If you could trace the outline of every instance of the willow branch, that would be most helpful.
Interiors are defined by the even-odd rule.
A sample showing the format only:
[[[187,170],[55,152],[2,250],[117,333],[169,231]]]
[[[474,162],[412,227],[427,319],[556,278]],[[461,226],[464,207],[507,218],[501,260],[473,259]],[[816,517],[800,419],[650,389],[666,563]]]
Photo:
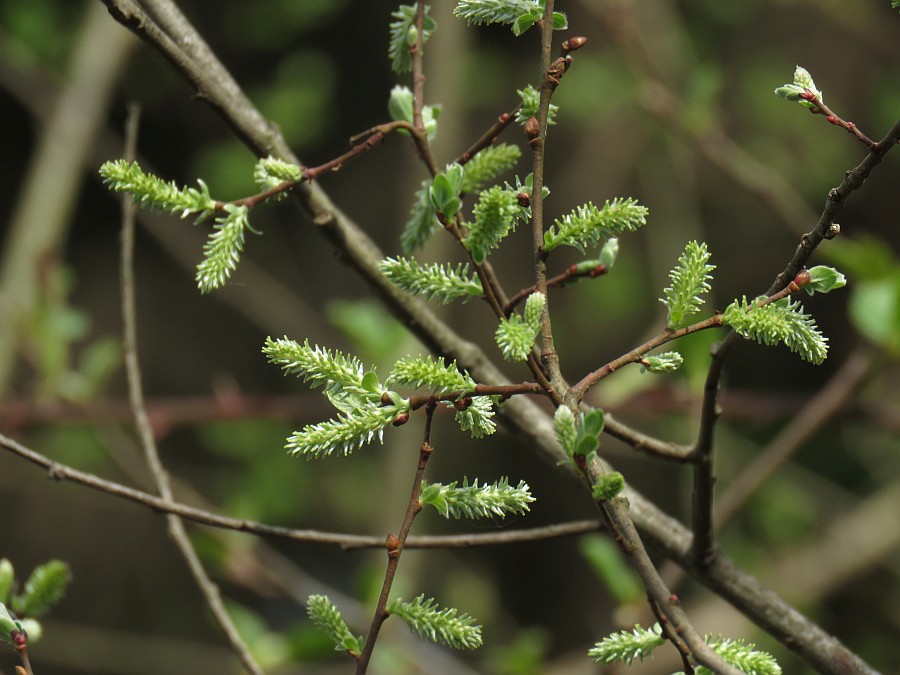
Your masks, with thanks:
[[[480,382],[502,383],[508,381],[480,348],[460,336],[431,312],[423,303],[411,299],[387,281],[377,269],[383,254],[359,227],[336,208],[315,182],[298,187],[293,195],[317,228],[340,252],[340,259],[357,272],[398,318],[412,329],[426,347],[449,359],[454,359]],[[753,577],[739,570],[719,555],[706,574],[692,569],[693,575],[702,583],[714,588],[764,629],[781,638],[793,650],[826,673],[837,673],[834,663],[855,663],[862,674],[875,672],[839,642],[758,583]],[[202,86],[212,107],[258,155],[271,155],[299,164],[273,126],[268,124],[240,91],[232,90],[233,79],[215,74],[207,77],[189,61],[181,74]],[[523,446],[531,449],[560,470],[575,474],[556,440],[549,419],[533,402],[517,396],[502,407],[501,420]],[[639,493],[627,490],[634,520],[652,543],[686,565],[690,564],[685,551],[690,548],[691,533],[679,523],[669,518]],[[156,42],[151,35],[125,16],[129,26],[155,48],[165,54],[166,44]],[[110,7],[132,6],[124,0],[102,0]],[[202,39],[191,48],[203,49],[212,56]],[[755,591],[744,598],[739,594],[747,589]]]

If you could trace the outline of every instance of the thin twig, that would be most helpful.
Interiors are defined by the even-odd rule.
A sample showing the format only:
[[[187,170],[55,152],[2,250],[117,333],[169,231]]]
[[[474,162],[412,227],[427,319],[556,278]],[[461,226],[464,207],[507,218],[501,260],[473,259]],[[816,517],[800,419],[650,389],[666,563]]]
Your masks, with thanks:
[[[876,147],[876,142],[871,139],[860,130],[857,127],[854,123],[846,121],[834,113],[810,90],[806,89],[804,93],[799,96],[816,107],[809,109],[811,113],[823,115],[828,122],[836,126],[843,128],[854,136],[870,149]]]
[[[171,514],[204,526],[237,531],[263,537],[339,546],[346,550],[383,547],[385,539],[374,536],[346,534],[282,527],[245,519],[233,518],[154,495],[54,461],[10,438],[0,434],[0,447],[29,462],[46,470],[51,480],[71,482],[119,498],[127,500],[160,513]],[[407,549],[465,548],[539,540],[590,531],[598,527],[598,522],[590,519],[541,527],[503,532],[437,536],[409,537],[406,543]]]
[[[742,672],[726,663],[711,649],[693,627],[687,617],[677,596],[671,593],[651,560],[630,516],[627,499],[616,497],[598,503],[613,538],[641,579],[645,587],[650,605],[656,614],[660,624],[672,629],[667,634],[683,655],[685,646],[697,662],[710,668],[713,672],[728,675],[738,675]],[[585,462],[584,471],[592,482],[608,472],[599,459]]]
[[[530,197],[530,204],[532,211],[532,240],[536,291],[543,294],[546,299],[540,320],[540,363],[548,377],[555,394],[562,399],[566,389],[559,366],[559,358],[555,349],[550,316],[550,304],[547,292],[546,254],[544,250],[544,217],[543,200],[545,157],[545,143],[548,125],[550,100],[559,82],[551,77],[550,70],[551,65],[553,0],[549,0],[545,5],[544,15],[539,24],[541,39],[540,73],[541,81],[539,110],[535,130],[530,129],[529,124],[533,119],[526,123],[525,130],[532,152],[532,191]]]
[[[381,627],[389,615],[387,607],[391,589],[402,553],[415,517],[421,512],[422,506],[419,500],[422,481],[427,463],[433,451],[430,441],[431,427],[436,404],[430,404],[426,410],[427,414],[423,440],[420,447],[417,466],[405,515],[398,535],[389,534],[385,542],[388,560],[384,579],[372,622],[361,654],[357,660],[356,675],[365,675]]]
[[[697,441],[693,449],[696,463],[693,511],[694,535],[693,542],[695,555],[701,568],[713,561],[714,529],[712,514],[712,457],[715,424],[720,413],[718,401],[719,384],[726,359],[737,341],[737,335],[733,330],[715,347],[706,378]],[[822,213],[815,227],[803,236],[791,260],[769,288],[765,295],[770,296],[786,292],[814,251],[824,240],[832,238],[839,233],[840,227],[835,223],[835,219],[852,193],[861,187],[870,173],[881,161],[886,152],[892,148],[900,136],[899,120],[883,139],[872,148],[866,158],[852,170],[848,171],[839,186],[830,190]]]
[[[122,306],[124,333],[124,351],[129,397],[134,416],[134,421],[147,464],[150,468],[161,497],[168,502],[173,500],[169,479],[160,459],[151,425],[145,408],[141,380],[141,373],[137,353],[137,331],[134,272],[134,251],[135,207],[130,197],[124,196],[122,210],[122,243],[121,247],[122,265]],[[263,673],[240,636],[223,603],[217,587],[208,576],[185,530],[183,523],[176,515],[167,516],[170,535],[187,563],[197,585],[215,618],[247,672],[258,675]],[[136,154],[136,144],[139,109],[135,104],[129,107],[127,124],[125,158],[131,161]]]
[[[552,288],[557,287],[561,288],[582,278],[595,278],[606,274],[608,271],[604,265],[598,264],[587,269],[580,269],[579,265],[573,263],[563,272],[551,278],[546,280],[546,288]],[[506,302],[504,306],[504,312],[507,316],[513,311],[516,306],[534,292],[538,290],[536,284],[522,289]]]

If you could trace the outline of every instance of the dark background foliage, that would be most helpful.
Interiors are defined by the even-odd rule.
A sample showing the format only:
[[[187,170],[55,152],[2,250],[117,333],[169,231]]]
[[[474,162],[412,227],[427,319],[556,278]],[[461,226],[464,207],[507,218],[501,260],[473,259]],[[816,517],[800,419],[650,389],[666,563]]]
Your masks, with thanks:
[[[706,240],[717,268],[710,306],[720,311],[735,297],[762,292],[790,258],[800,234],[813,227],[826,194],[867,152],[853,137],[771,94],[801,64],[811,72],[831,107],[877,140],[897,119],[900,18],[886,0],[827,2],[792,0],[613,2],[560,2],[572,30],[589,38],[555,96],[562,110],[548,142],[548,216],[557,217],[584,202],[631,195],[650,208],[649,226],[621,239],[622,253],[612,275],[566,288],[550,298],[564,371],[571,379],[627,350],[662,327],[665,312],[656,300],[685,241]],[[385,370],[395,357],[422,349],[378,305],[294,206],[258,208],[243,262],[228,288],[201,298],[192,279],[206,230],[172,218],[153,217],[138,235],[139,340],[145,387],[164,458],[184,499],[236,515],[285,525],[379,535],[399,527],[421,431],[419,420],[349,459],[305,463],[284,455],[284,436],[329,414],[321,398],[266,364],[259,351],[266,335],[281,335],[351,351]],[[120,480],[146,484],[124,406],[124,376],[117,364],[119,205],[97,179],[98,164],[120,155],[125,105],[136,100],[142,107],[139,149],[144,165],[181,184],[202,177],[222,200],[251,194],[253,157],[157,54],[138,44],[116,52],[124,62],[82,170],[69,177],[76,194],[41,260],[30,317],[0,349],[14,355],[14,375],[0,395],[0,428],[55,459]],[[895,645],[900,633],[900,522],[864,510],[898,503],[898,368],[887,348],[860,394],[811,437],[722,534],[725,550],[886,673],[900,669]],[[39,470],[0,456],[0,555],[12,559],[21,575],[51,557],[69,561],[75,580],[33,654],[39,673],[231,672],[235,668],[169,540],[161,517],[78,487],[50,483]],[[182,6],[264,114],[277,124],[305,163],[315,166],[345,151],[348,137],[385,120],[388,93],[397,81],[386,57],[390,2],[223,1]],[[592,672],[584,650],[612,628],[642,620],[640,602],[619,606],[615,598],[624,581],[603,584],[586,554],[598,541],[574,538],[457,553],[409,553],[401,565],[400,593],[408,598],[423,591],[480,618],[487,634],[484,653],[461,657],[476,673]],[[830,359],[817,369],[781,349],[741,343],[729,363],[718,449],[720,484],[727,485],[864,342],[853,319],[854,278],[892,279],[896,265],[898,159],[891,154],[841,215],[842,235],[817,252],[815,262],[842,261],[851,277],[847,290],[805,302],[830,340]],[[365,603],[362,615],[337,599],[362,633],[383,568],[383,554],[253,540],[249,536],[190,528],[253,646],[275,672],[346,672],[348,665],[315,635],[292,596],[337,589]],[[48,0],[4,0],[0,5],[0,109],[4,121],[0,189],[0,223],[9,249],[14,227],[41,229],[45,222],[15,223],[40,141],[74,60],[78,35],[95,3]],[[537,81],[537,35],[516,39],[503,27],[464,28],[443,1],[433,9],[439,28],[426,52],[427,99],[443,105],[436,153],[447,162],[517,101],[515,90]],[[479,524],[475,530],[540,525],[592,515],[583,492],[503,435],[476,444],[439,419],[431,480],[508,477],[527,480],[539,501],[521,522]],[[404,139],[396,137],[320,183],[391,255],[424,172]],[[591,401],[662,437],[691,442],[711,335],[701,334],[677,346],[688,360],[680,375],[661,379],[627,368],[591,393]],[[609,438],[603,448],[637,487],[673,514],[684,515],[690,492],[685,471],[638,457]],[[805,672],[801,664],[705,592],[686,584],[681,590],[702,631],[745,636],[778,653],[787,673]],[[384,672],[416,672],[415,659],[455,673],[392,625],[376,665]],[[531,283],[530,243],[521,231],[494,261],[510,289]],[[477,303],[440,310],[465,336],[489,346],[494,321]],[[471,531],[471,526],[427,516],[416,523],[416,533]],[[875,528],[880,547],[832,539],[846,520],[851,533]],[[438,237],[423,253],[428,259],[462,259],[446,238]],[[49,177],[38,199],[57,200],[66,186]],[[880,313],[887,343],[900,327],[897,316]],[[12,672],[12,651],[0,657],[0,672]],[[859,554],[847,565],[837,553],[849,547]],[[552,274],[577,258],[552,259]],[[513,128],[501,140],[521,142]]]

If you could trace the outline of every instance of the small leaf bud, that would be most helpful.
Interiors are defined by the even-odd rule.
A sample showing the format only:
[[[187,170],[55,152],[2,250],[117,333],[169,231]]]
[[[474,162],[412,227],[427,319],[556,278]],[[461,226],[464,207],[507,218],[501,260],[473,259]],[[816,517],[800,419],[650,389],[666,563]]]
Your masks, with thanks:
[[[832,223],[827,229],[824,235],[824,238],[830,240],[834,238],[839,235],[841,230],[841,226],[837,223]]]
[[[385,543],[386,548],[389,555],[397,553],[399,549],[400,545],[399,540],[395,534],[389,533],[386,538]]]
[[[415,45],[418,39],[418,31],[414,25],[410,25],[407,34],[406,39],[407,45],[411,47]]]
[[[408,412],[405,411],[398,414],[394,419],[392,423],[393,426],[398,427],[403,425],[407,423],[410,417]]]
[[[541,131],[539,121],[534,117],[530,117],[526,122],[524,126],[524,132],[530,146],[534,147],[538,143],[540,142]]]
[[[808,285],[812,279],[810,272],[805,268],[798,272],[793,281],[798,287],[802,287]]]
[[[382,393],[380,400],[382,406],[386,406],[391,405],[393,401],[388,391]]]
[[[527,193],[521,192],[516,195],[518,205],[523,208],[528,208],[531,203],[531,196]]]
[[[455,409],[459,411],[463,411],[469,408],[472,404],[472,397],[464,397],[464,398],[453,401],[453,405]]]
[[[617,495],[624,489],[625,483],[623,475],[619,472],[613,472],[599,477],[592,487],[592,496],[597,501],[605,501],[611,499]]]
[[[575,51],[584,46],[587,41],[587,38],[583,36],[574,36],[564,41],[561,46],[563,56],[568,55],[569,52]]]

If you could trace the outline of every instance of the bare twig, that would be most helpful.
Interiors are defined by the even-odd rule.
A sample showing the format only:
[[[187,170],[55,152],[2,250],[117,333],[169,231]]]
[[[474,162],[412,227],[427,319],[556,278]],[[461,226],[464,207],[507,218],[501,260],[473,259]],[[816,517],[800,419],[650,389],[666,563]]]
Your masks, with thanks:
[[[382,625],[389,615],[387,611],[387,606],[393,581],[398,567],[400,557],[404,549],[413,521],[423,508],[419,500],[422,481],[427,463],[433,451],[430,441],[431,425],[436,404],[432,403],[427,408],[427,415],[423,440],[420,447],[419,457],[405,516],[398,534],[388,534],[385,544],[388,559],[386,572],[374,615],[363,649],[357,660],[356,675],[366,674],[375,643]]]
[[[134,251],[135,207],[130,197],[124,196],[122,210],[122,306],[124,330],[124,351],[129,397],[134,416],[135,425],[147,463],[151,470],[161,497],[168,502],[173,498],[168,476],[163,466],[157,449],[153,432],[144,404],[137,350],[136,308],[134,288]],[[169,532],[186,562],[213,615],[248,672],[258,675],[263,673],[236,629],[221,599],[217,585],[209,578],[179,518],[171,513],[168,517]],[[135,155],[139,109],[133,105],[129,110],[127,126],[125,158],[131,160]]]
[[[714,529],[712,519],[712,454],[715,423],[720,413],[718,401],[719,384],[726,359],[737,340],[737,334],[732,331],[715,347],[706,379],[697,441],[694,447],[695,457],[700,460],[695,469],[694,507],[694,552],[701,567],[713,559]],[[851,194],[862,186],[869,174],[900,137],[900,121],[898,121],[885,137],[871,149],[867,157],[856,167],[848,172],[839,186],[829,191],[824,209],[815,227],[802,237],[792,259],[766,292],[767,297],[790,291],[790,285],[807,262],[816,248],[825,240],[836,236],[840,228],[834,221]]]
[[[325,532],[314,530],[281,527],[244,519],[232,518],[206,510],[189,506],[183,503],[162,498],[97,476],[54,461],[0,433],[0,447],[29,462],[47,470],[49,477],[54,480],[71,482],[106,494],[133,502],[157,512],[171,514],[198,524],[222,529],[239,531],[263,537],[339,546],[344,549],[352,549],[384,547],[383,537]],[[599,526],[596,520],[583,520],[528,529],[490,533],[438,536],[408,537],[405,547],[423,549],[465,548],[538,540],[575,534],[595,530]]]
[[[550,304],[547,292],[546,254],[544,250],[544,216],[543,201],[545,154],[545,142],[548,124],[550,100],[560,79],[551,76],[552,22],[554,2],[550,0],[545,4],[544,14],[539,26],[541,33],[541,47],[540,70],[541,81],[539,110],[537,119],[526,122],[525,131],[533,154],[532,171],[533,180],[530,201],[532,212],[532,239],[536,290],[547,298],[541,315],[540,330],[540,350],[541,366],[549,379],[553,392],[560,398],[564,395],[566,387],[561,374],[558,355],[555,350],[550,317]],[[535,122],[536,129],[530,129],[531,121]],[[562,68],[559,77],[566,71]]]
[[[806,89],[804,93],[799,96],[816,107],[809,109],[812,114],[822,114],[828,122],[836,126],[843,128],[854,136],[871,150],[876,146],[876,142],[871,139],[861,131],[857,127],[854,123],[846,121],[834,113],[810,90]]]

